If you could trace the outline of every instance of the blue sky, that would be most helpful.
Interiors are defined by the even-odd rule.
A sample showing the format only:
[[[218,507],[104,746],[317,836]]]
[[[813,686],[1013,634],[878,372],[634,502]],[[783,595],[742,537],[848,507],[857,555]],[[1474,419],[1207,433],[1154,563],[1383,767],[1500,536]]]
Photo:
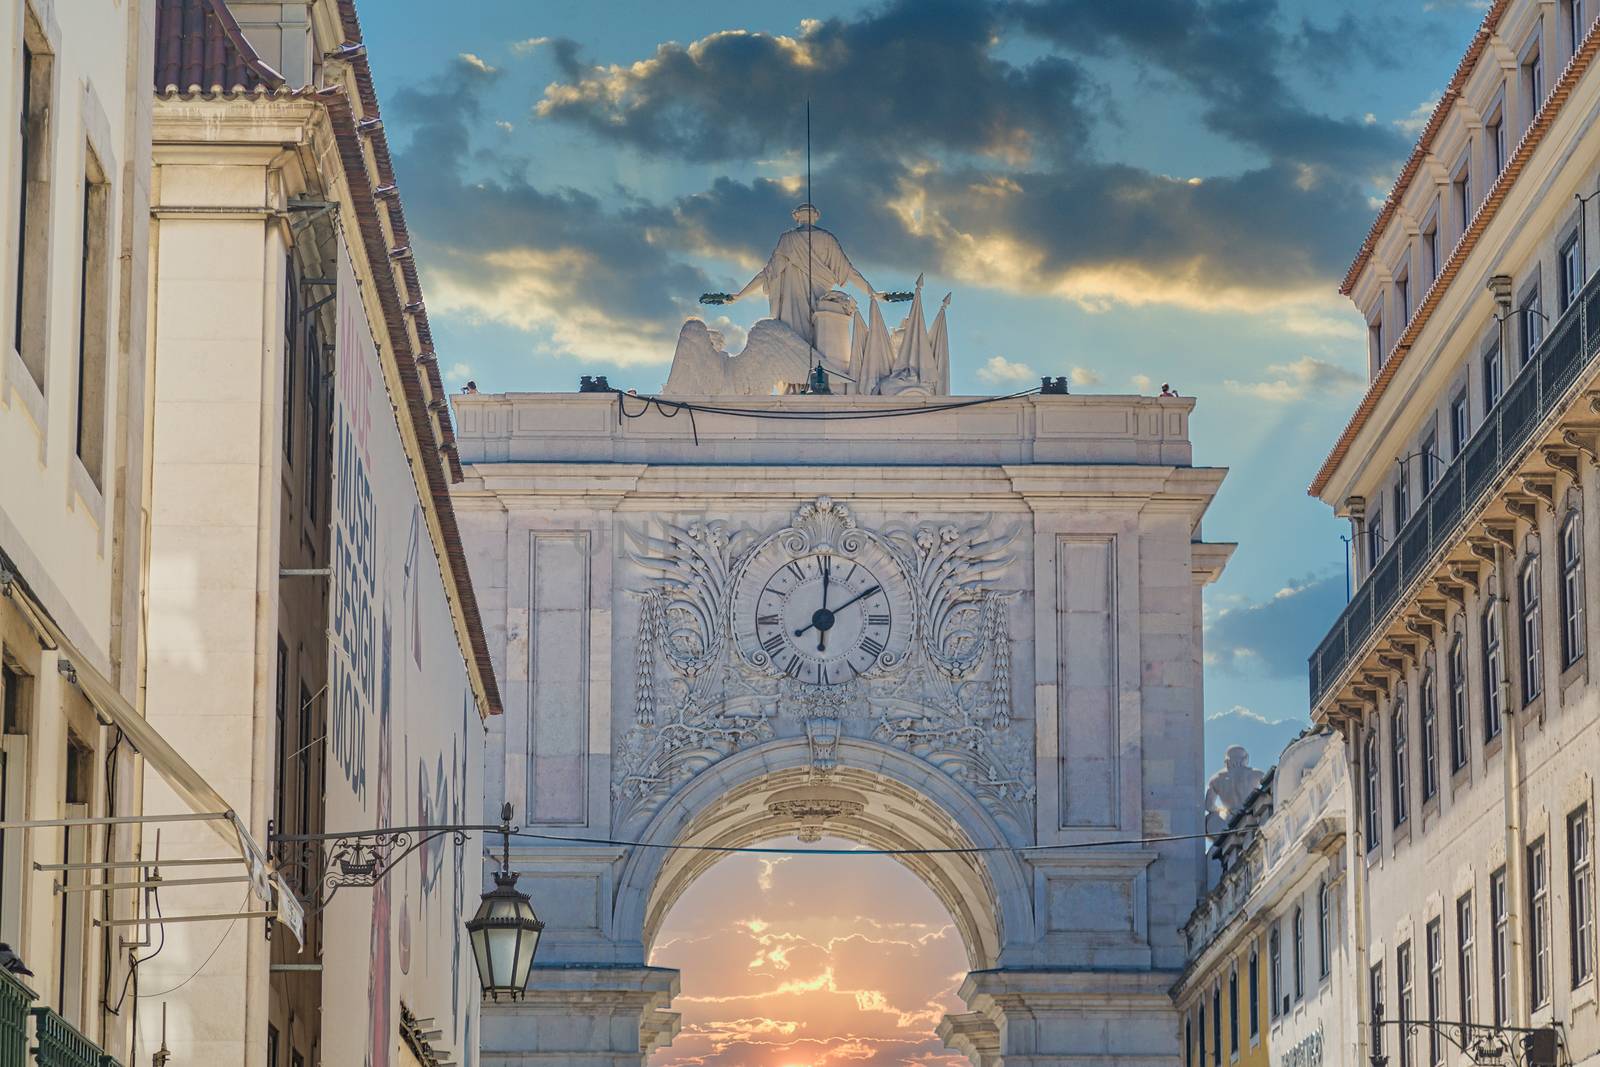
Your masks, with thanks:
[[[1208,765],[1226,743],[1242,739],[1264,767],[1306,716],[1304,659],[1344,601],[1342,525],[1303,491],[1359,397],[1365,345],[1361,321],[1335,287],[1483,10],[1464,0],[903,0],[897,3],[651,3],[369,0],[361,10],[444,369],[454,385],[472,376],[485,391],[571,389],[582,372],[651,392],[663,383],[675,333],[701,291],[736,288],[753,273],[788,219],[803,168],[804,101],[813,99],[815,201],[853,259],[878,289],[908,288],[920,271],[935,298],[949,290],[954,391],[1009,392],[1047,374],[1072,375],[1080,392],[1153,392],[1164,380],[1199,400],[1192,426],[1196,463],[1232,468],[1205,526],[1207,538],[1241,543],[1225,577],[1208,595]],[[730,348],[760,312],[755,301],[729,309]]]

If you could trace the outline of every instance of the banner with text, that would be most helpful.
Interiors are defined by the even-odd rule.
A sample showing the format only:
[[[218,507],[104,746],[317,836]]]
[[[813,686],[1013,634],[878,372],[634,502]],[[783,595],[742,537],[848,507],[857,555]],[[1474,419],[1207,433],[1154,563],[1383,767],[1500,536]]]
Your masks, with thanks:
[[[326,821],[330,830],[368,830],[391,826],[437,826],[481,821],[484,736],[444,589],[442,573],[428,530],[349,252],[341,241],[339,250],[333,440],[332,575]],[[399,1063],[400,1003],[444,1032],[434,1046],[465,1066],[477,1063],[478,982],[463,924],[477,907],[481,882],[480,841],[441,834],[412,853],[374,887],[339,890],[323,917],[323,1063],[387,1067]]]

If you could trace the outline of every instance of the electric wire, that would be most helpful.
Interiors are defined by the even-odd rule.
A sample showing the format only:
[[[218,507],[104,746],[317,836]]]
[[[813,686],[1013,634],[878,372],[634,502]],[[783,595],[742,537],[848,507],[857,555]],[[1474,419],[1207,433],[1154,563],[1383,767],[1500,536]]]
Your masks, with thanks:
[[[511,830],[510,837],[550,842],[664,850],[708,852],[722,854],[861,856],[920,856],[998,853],[1024,854],[1116,846],[1151,845],[1198,840],[1212,840],[1253,831],[1256,827],[1248,826],[1208,833],[1165,835],[1021,846],[1003,845],[884,849],[860,848],[793,848],[769,846],[729,846],[688,844],[546,834],[520,829]]]
[[[908,417],[942,412],[1007,401],[1040,394],[1038,387],[1005,395],[954,400],[936,404],[879,409],[802,411],[788,410],[760,410],[736,408],[668,399],[657,395],[631,394],[619,389],[614,390],[617,401],[617,421],[620,426],[624,419],[641,419],[653,409],[666,418],[673,418],[685,412],[689,415],[695,443],[699,444],[695,412],[738,418],[775,420],[838,421]],[[626,404],[629,399],[641,401],[641,407],[636,411],[629,411]]]
[[[245,911],[250,901],[250,890],[247,889],[235,916],[230,920],[221,937],[211,951],[196,969],[186,978],[168,989],[146,993],[136,993],[136,997],[143,999],[157,998],[171,994],[186,985],[201,973],[224,944],[238,920],[238,915]]]

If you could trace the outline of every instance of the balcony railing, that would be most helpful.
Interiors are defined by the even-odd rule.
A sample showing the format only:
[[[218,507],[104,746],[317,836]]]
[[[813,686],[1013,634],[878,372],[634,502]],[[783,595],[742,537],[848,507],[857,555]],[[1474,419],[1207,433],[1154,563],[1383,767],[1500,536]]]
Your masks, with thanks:
[[[48,1007],[35,1007],[30,1010],[35,1020],[36,1059],[38,1067],[119,1067],[117,1062],[71,1025],[61,1016]]]
[[[28,1054],[27,1018],[30,1006],[37,995],[14,977],[4,968],[0,966],[0,1067],[26,1067]]]
[[[1313,708],[1341,678],[1374,630],[1384,623],[1390,610],[1425,576],[1427,561],[1460,538],[1467,521],[1521,459],[1534,431],[1550,413],[1564,404],[1574,383],[1595,364],[1600,341],[1600,277],[1590,280],[1555,324],[1528,366],[1524,367],[1462,451],[1451,462],[1375,566],[1309,660],[1309,688]]]

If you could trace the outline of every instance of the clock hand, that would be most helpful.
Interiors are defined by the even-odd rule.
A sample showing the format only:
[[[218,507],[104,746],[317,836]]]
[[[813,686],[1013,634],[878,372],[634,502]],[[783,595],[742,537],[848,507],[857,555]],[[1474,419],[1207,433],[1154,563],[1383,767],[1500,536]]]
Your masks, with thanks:
[[[881,591],[881,585],[875,585],[852,598],[832,610],[832,614],[836,615],[845,608],[850,606],[858,601],[875,594]]]
[[[831,563],[829,557],[824,557],[822,564],[822,609],[826,612],[827,606],[830,580],[831,576]]]

